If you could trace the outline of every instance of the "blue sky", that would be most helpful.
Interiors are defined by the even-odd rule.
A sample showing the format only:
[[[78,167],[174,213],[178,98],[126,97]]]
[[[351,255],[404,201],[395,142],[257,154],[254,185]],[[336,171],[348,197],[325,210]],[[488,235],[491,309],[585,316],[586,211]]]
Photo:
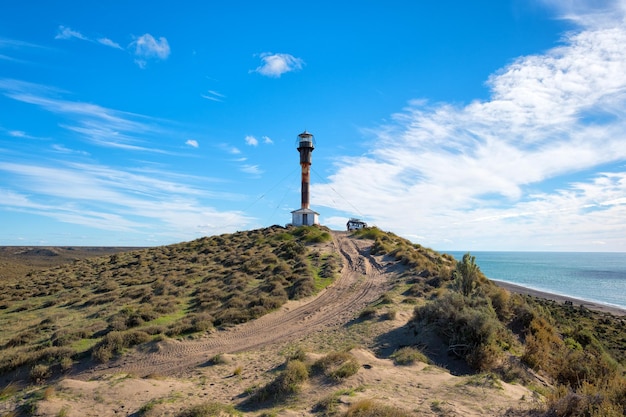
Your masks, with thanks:
[[[351,216],[438,250],[626,251],[626,1],[459,1],[231,2],[5,1],[0,21],[0,245],[101,245],[150,246],[290,222],[290,211],[299,208],[299,160],[295,145],[296,136],[305,129],[315,134],[317,146],[313,154],[311,207],[320,213],[321,223],[340,230]]]

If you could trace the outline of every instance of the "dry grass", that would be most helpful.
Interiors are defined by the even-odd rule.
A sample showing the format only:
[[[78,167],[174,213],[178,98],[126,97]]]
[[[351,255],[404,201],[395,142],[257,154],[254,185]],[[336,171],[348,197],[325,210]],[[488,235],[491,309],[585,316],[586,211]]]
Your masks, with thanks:
[[[357,373],[360,367],[360,365],[354,356],[348,352],[332,352],[319,359],[313,364],[312,369],[316,372],[321,373],[332,380],[338,381],[349,377]]]
[[[363,399],[351,405],[344,415],[344,417],[405,417],[412,416],[412,413],[400,409],[392,406],[380,403],[370,399]]]
[[[97,361],[105,362],[131,347],[161,335],[173,337],[212,331],[214,327],[228,327],[254,319],[278,308],[289,300],[308,296],[332,282],[341,267],[336,257],[318,253],[313,245],[331,239],[327,229],[316,227],[284,228],[276,227],[209,237],[169,246],[113,253],[107,256],[86,257],[87,249],[75,258],[69,258],[70,249],[35,251],[39,258],[30,251],[28,257],[18,254],[1,264],[0,297],[0,374],[25,366],[32,367],[41,362],[51,370],[60,369],[67,370],[87,352]],[[104,250],[92,250],[96,256],[108,252]],[[42,257],[50,262],[35,262]]]

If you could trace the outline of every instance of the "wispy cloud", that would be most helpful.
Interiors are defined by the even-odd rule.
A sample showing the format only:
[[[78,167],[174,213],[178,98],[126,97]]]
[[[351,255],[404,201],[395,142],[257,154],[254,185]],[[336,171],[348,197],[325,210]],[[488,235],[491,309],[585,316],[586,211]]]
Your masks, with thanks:
[[[272,139],[271,138],[267,136],[263,136],[262,139],[263,139],[263,143],[268,144],[272,144],[274,143]]]
[[[170,54],[170,47],[166,37],[161,37],[157,40],[150,34],[147,33],[136,38],[129,46],[135,57],[135,61],[141,68],[145,68],[149,60],[164,60],[168,58]]]
[[[12,39],[4,38],[0,37],[0,50],[8,50],[14,53],[21,50],[30,49],[45,49],[42,46],[28,42]],[[0,53],[0,60],[8,61],[16,63],[27,63],[23,59],[17,58],[14,56]]]
[[[278,78],[284,73],[296,71],[302,69],[304,62],[301,58],[295,57],[289,54],[265,52],[259,55],[263,63],[253,71],[262,75],[274,78]]]
[[[55,39],[62,40],[78,39],[84,41],[100,44],[118,50],[128,50],[132,55],[136,64],[141,68],[146,68],[149,61],[156,60],[166,60],[170,54],[170,47],[166,38],[162,37],[156,38],[148,33],[142,35],[136,38],[125,48],[118,43],[106,37],[93,38],[71,28],[62,25],[58,27]]]
[[[59,39],[66,40],[74,38],[81,40],[89,41],[90,39],[78,31],[72,29],[68,27],[60,25],[58,29],[55,39]]]
[[[186,144],[187,145],[194,148],[198,148],[199,146],[198,140],[190,139],[185,142]]]
[[[626,241],[616,235],[626,236],[625,213],[624,165],[614,167],[614,172],[598,175],[558,188],[551,186],[551,179],[626,160],[626,48],[626,28],[623,23],[624,7],[613,8],[611,19],[576,15],[583,28],[564,37],[562,45],[543,54],[521,57],[489,78],[491,99],[459,106],[415,100],[401,113],[394,115],[392,123],[371,132],[374,138],[367,156],[340,159],[328,185],[313,185],[314,199],[320,204],[354,214],[354,206],[376,224],[408,234],[424,236],[427,244],[439,247],[466,241],[479,248],[517,248],[517,241],[535,239],[538,251],[549,245],[567,244],[569,248],[586,248],[592,230],[606,231],[606,238],[626,251]]]
[[[243,164],[240,168],[242,172],[256,176],[260,176],[263,172],[258,165],[256,165]]]
[[[152,118],[145,116],[103,107],[96,104],[65,100],[59,97],[68,93],[52,87],[11,79],[0,79],[0,93],[14,100],[35,105],[45,110],[58,115],[64,116],[66,121],[58,124],[69,131],[77,133],[81,139],[102,146],[119,148],[138,151],[163,152],[162,150],[144,146],[145,138],[150,135],[163,132],[163,127]]]
[[[0,37],[0,48],[4,49],[7,48],[13,49],[30,48],[42,48],[42,46],[28,42],[13,39],[5,38]]]
[[[211,101],[222,102],[223,100],[221,99],[225,98],[225,96],[213,90],[208,90],[205,94],[201,94],[201,97]]]
[[[212,194],[201,187],[195,187],[189,184],[197,180],[206,185],[207,179],[181,178],[175,174],[152,171],[144,174],[115,169],[107,166],[69,163],[64,166],[47,166],[20,163],[0,162],[0,172],[12,178],[11,183],[19,186],[21,191],[12,190],[6,187],[0,187],[0,207],[50,217],[63,222],[83,225],[110,231],[130,231],[152,235],[156,221],[161,234],[174,240],[182,237],[189,238],[190,233],[217,233],[226,231],[234,224],[248,224],[252,220],[236,210],[221,212],[202,202],[205,198],[238,199],[243,197],[231,194]]]
[[[54,39],[61,40],[65,40],[76,39],[93,43],[96,43],[116,49],[123,50],[123,48],[116,42],[106,37],[103,37],[95,39],[85,35],[83,33],[65,26],[58,26],[57,33]]]
[[[221,143],[217,145],[220,149],[228,153],[233,155],[237,155],[241,154],[241,150],[234,146],[230,145],[226,143]]]
[[[97,41],[101,44],[107,46],[117,49],[123,50],[123,48],[117,43],[108,38],[99,38]]]
[[[51,146],[53,150],[58,153],[70,155],[72,154],[77,155],[89,156],[89,153],[85,151],[72,149],[66,147],[66,146],[59,144],[55,144]]]
[[[22,138],[27,138],[28,136],[25,132],[21,131],[9,131],[8,134],[13,137]]]
[[[0,60],[10,61],[15,62],[20,62],[22,61],[18,59],[7,55],[0,54]]]

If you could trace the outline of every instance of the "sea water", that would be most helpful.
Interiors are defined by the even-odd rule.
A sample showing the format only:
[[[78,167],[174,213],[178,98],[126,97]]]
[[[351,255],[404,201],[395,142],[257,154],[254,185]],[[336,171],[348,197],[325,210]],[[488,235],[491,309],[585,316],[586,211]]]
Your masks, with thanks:
[[[626,309],[626,253],[574,253],[552,252],[470,252],[476,259],[476,263],[488,278],[502,281],[545,292],[577,298],[583,300],[618,307]],[[460,261],[466,252],[456,252],[447,252]]]

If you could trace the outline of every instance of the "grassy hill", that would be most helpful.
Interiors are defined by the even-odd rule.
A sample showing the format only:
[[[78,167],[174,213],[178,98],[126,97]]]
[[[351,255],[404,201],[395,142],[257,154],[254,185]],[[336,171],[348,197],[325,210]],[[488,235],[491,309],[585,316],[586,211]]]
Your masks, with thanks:
[[[39,373],[46,375],[59,370],[67,371],[75,359],[90,355],[97,361],[107,361],[124,349],[162,335],[171,337],[210,330],[214,327],[232,326],[260,316],[280,306],[290,299],[298,299],[312,294],[330,283],[340,267],[337,257],[330,253],[322,253],[306,245],[330,240],[330,235],[326,230],[305,227],[286,230],[280,227],[204,238],[175,245],[137,250],[78,260],[48,269],[31,271],[21,276],[0,280],[0,374],[40,363]],[[49,249],[42,256],[48,258]]]
[[[393,396],[394,390],[384,392],[382,387],[402,373],[408,379],[415,377],[409,371],[391,370],[380,388],[348,382],[368,379],[359,369],[374,361],[362,348],[395,366],[435,363],[466,377],[455,385],[489,387],[491,397],[496,399],[503,383],[528,386],[540,400],[508,409],[508,416],[617,416],[626,413],[626,338],[625,319],[521,295],[510,294],[485,278],[472,255],[457,260],[373,227],[353,233],[350,238],[362,241],[363,256],[386,277],[388,290],[344,326],[304,337],[298,346],[278,346],[263,360],[272,366],[248,365],[260,369],[247,377],[259,382],[243,389],[242,366],[235,367],[226,386],[243,392],[223,403],[208,402],[185,408],[185,401],[170,397],[146,401],[134,415],[234,415],[245,413],[299,411],[326,417],[344,412],[360,415],[467,415],[469,408],[434,401],[426,408],[398,408],[383,401],[351,401],[345,397],[361,388],[371,396]],[[12,401],[20,412],[32,414],[48,387],[62,386],[63,378],[78,369],[108,362],[131,351],[136,346],[147,351],[171,340],[187,340],[234,328],[278,309],[287,302],[311,296],[337,280],[346,256],[333,244],[330,230],[317,227],[284,228],[276,227],[211,237],[164,247],[140,249],[80,259],[43,270],[41,264],[20,265],[11,257],[0,284],[0,401]],[[199,379],[205,382],[210,372],[222,370],[238,359],[217,354]],[[450,399],[476,396],[475,388],[447,388],[449,392],[436,394]],[[45,249],[38,257],[56,257],[54,249]],[[329,392],[320,401],[314,392]],[[329,387],[334,384],[348,384],[332,391]],[[429,366],[422,365],[419,372],[428,372]],[[18,382],[31,381],[30,389]],[[387,362],[376,365],[387,370]]]

